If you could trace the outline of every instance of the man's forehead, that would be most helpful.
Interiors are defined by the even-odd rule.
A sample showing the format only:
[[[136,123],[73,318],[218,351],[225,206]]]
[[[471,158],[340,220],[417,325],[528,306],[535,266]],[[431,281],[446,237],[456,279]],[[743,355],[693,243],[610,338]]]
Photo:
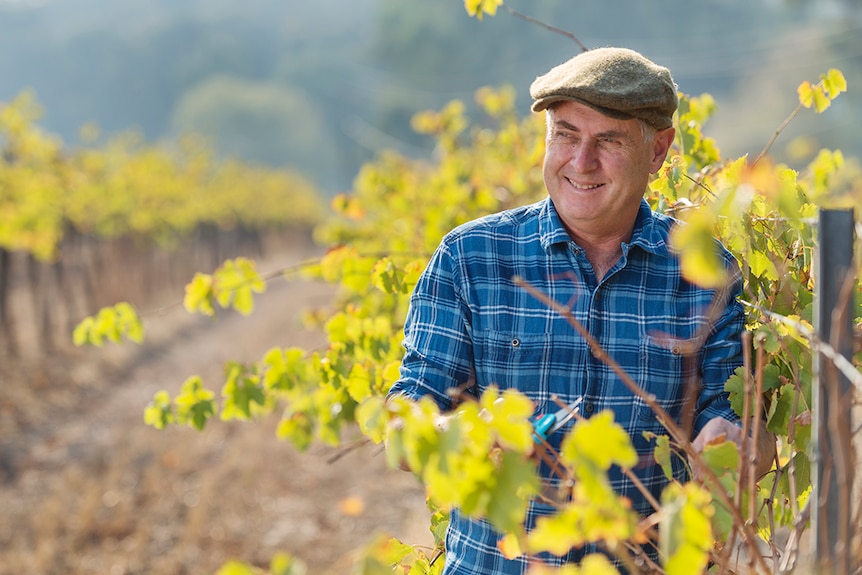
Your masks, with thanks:
[[[549,108],[548,113],[551,120],[551,125],[556,129],[561,129],[579,132],[588,132],[608,135],[630,135],[641,130],[638,120],[633,119],[623,120],[606,116],[584,105],[574,102],[563,102]]]

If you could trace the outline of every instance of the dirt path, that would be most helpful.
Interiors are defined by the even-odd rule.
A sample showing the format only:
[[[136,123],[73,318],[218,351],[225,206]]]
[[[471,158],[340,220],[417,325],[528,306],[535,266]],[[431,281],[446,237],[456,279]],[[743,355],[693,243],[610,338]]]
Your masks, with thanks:
[[[386,470],[383,455],[375,446],[358,449],[329,464],[334,449],[315,445],[304,455],[275,437],[275,418],[253,424],[213,422],[203,433],[181,428],[157,431],[142,424],[142,410],[155,391],[164,388],[176,393],[185,377],[198,373],[211,388],[220,388],[222,364],[229,359],[254,361],[274,346],[300,345],[308,350],[323,343],[321,336],[300,329],[299,312],[310,305],[325,305],[330,294],[327,286],[279,280],[271,283],[249,318],[225,312],[213,319],[189,316],[180,308],[147,320],[148,342],[139,349],[86,350],[67,370],[73,384],[32,415],[22,406],[7,403],[0,435],[0,574],[212,574],[230,557],[265,567],[274,553],[285,550],[307,563],[310,574],[345,572],[350,553],[380,531],[413,543],[429,542],[423,489],[409,473]],[[295,262],[289,256],[258,266],[263,273]],[[96,364],[107,360],[114,365],[109,378]],[[12,416],[28,420],[25,426],[8,425]]]

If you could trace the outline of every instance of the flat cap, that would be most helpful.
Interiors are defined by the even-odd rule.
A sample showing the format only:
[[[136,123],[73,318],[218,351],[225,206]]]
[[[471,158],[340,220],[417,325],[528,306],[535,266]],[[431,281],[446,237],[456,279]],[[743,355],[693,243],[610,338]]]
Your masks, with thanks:
[[[555,67],[535,80],[530,87],[530,93],[533,99],[532,110],[537,112],[543,110],[560,101],[573,100],[589,106],[610,117],[621,119],[640,119],[656,129],[663,129],[672,126],[672,117],[678,105],[677,88],[668,69],[656,64],[636,51],[624,48],[604,47],[586,51]]]

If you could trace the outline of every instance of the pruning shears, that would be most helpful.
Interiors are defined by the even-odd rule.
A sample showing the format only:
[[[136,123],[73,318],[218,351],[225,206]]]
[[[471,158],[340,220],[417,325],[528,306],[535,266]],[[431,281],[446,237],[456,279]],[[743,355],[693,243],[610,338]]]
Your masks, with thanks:
[[[532,420],[533,432],[533,437],[536,442],[541,444],[547,437],[560,429],[574,417],[578,412],[583,399],[581,397],[554,413],[533,416]]]

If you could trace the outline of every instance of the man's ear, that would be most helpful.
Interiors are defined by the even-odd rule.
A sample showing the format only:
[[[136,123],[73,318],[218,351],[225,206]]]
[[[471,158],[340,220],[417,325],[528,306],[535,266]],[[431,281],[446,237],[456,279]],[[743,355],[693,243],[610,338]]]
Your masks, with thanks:
[[[657,131],[654,139],[652,151],[653,155],[651,163],[651,173],[656,173],[661,167],[674,140],[675,132],[675,127],[671,127]]]

